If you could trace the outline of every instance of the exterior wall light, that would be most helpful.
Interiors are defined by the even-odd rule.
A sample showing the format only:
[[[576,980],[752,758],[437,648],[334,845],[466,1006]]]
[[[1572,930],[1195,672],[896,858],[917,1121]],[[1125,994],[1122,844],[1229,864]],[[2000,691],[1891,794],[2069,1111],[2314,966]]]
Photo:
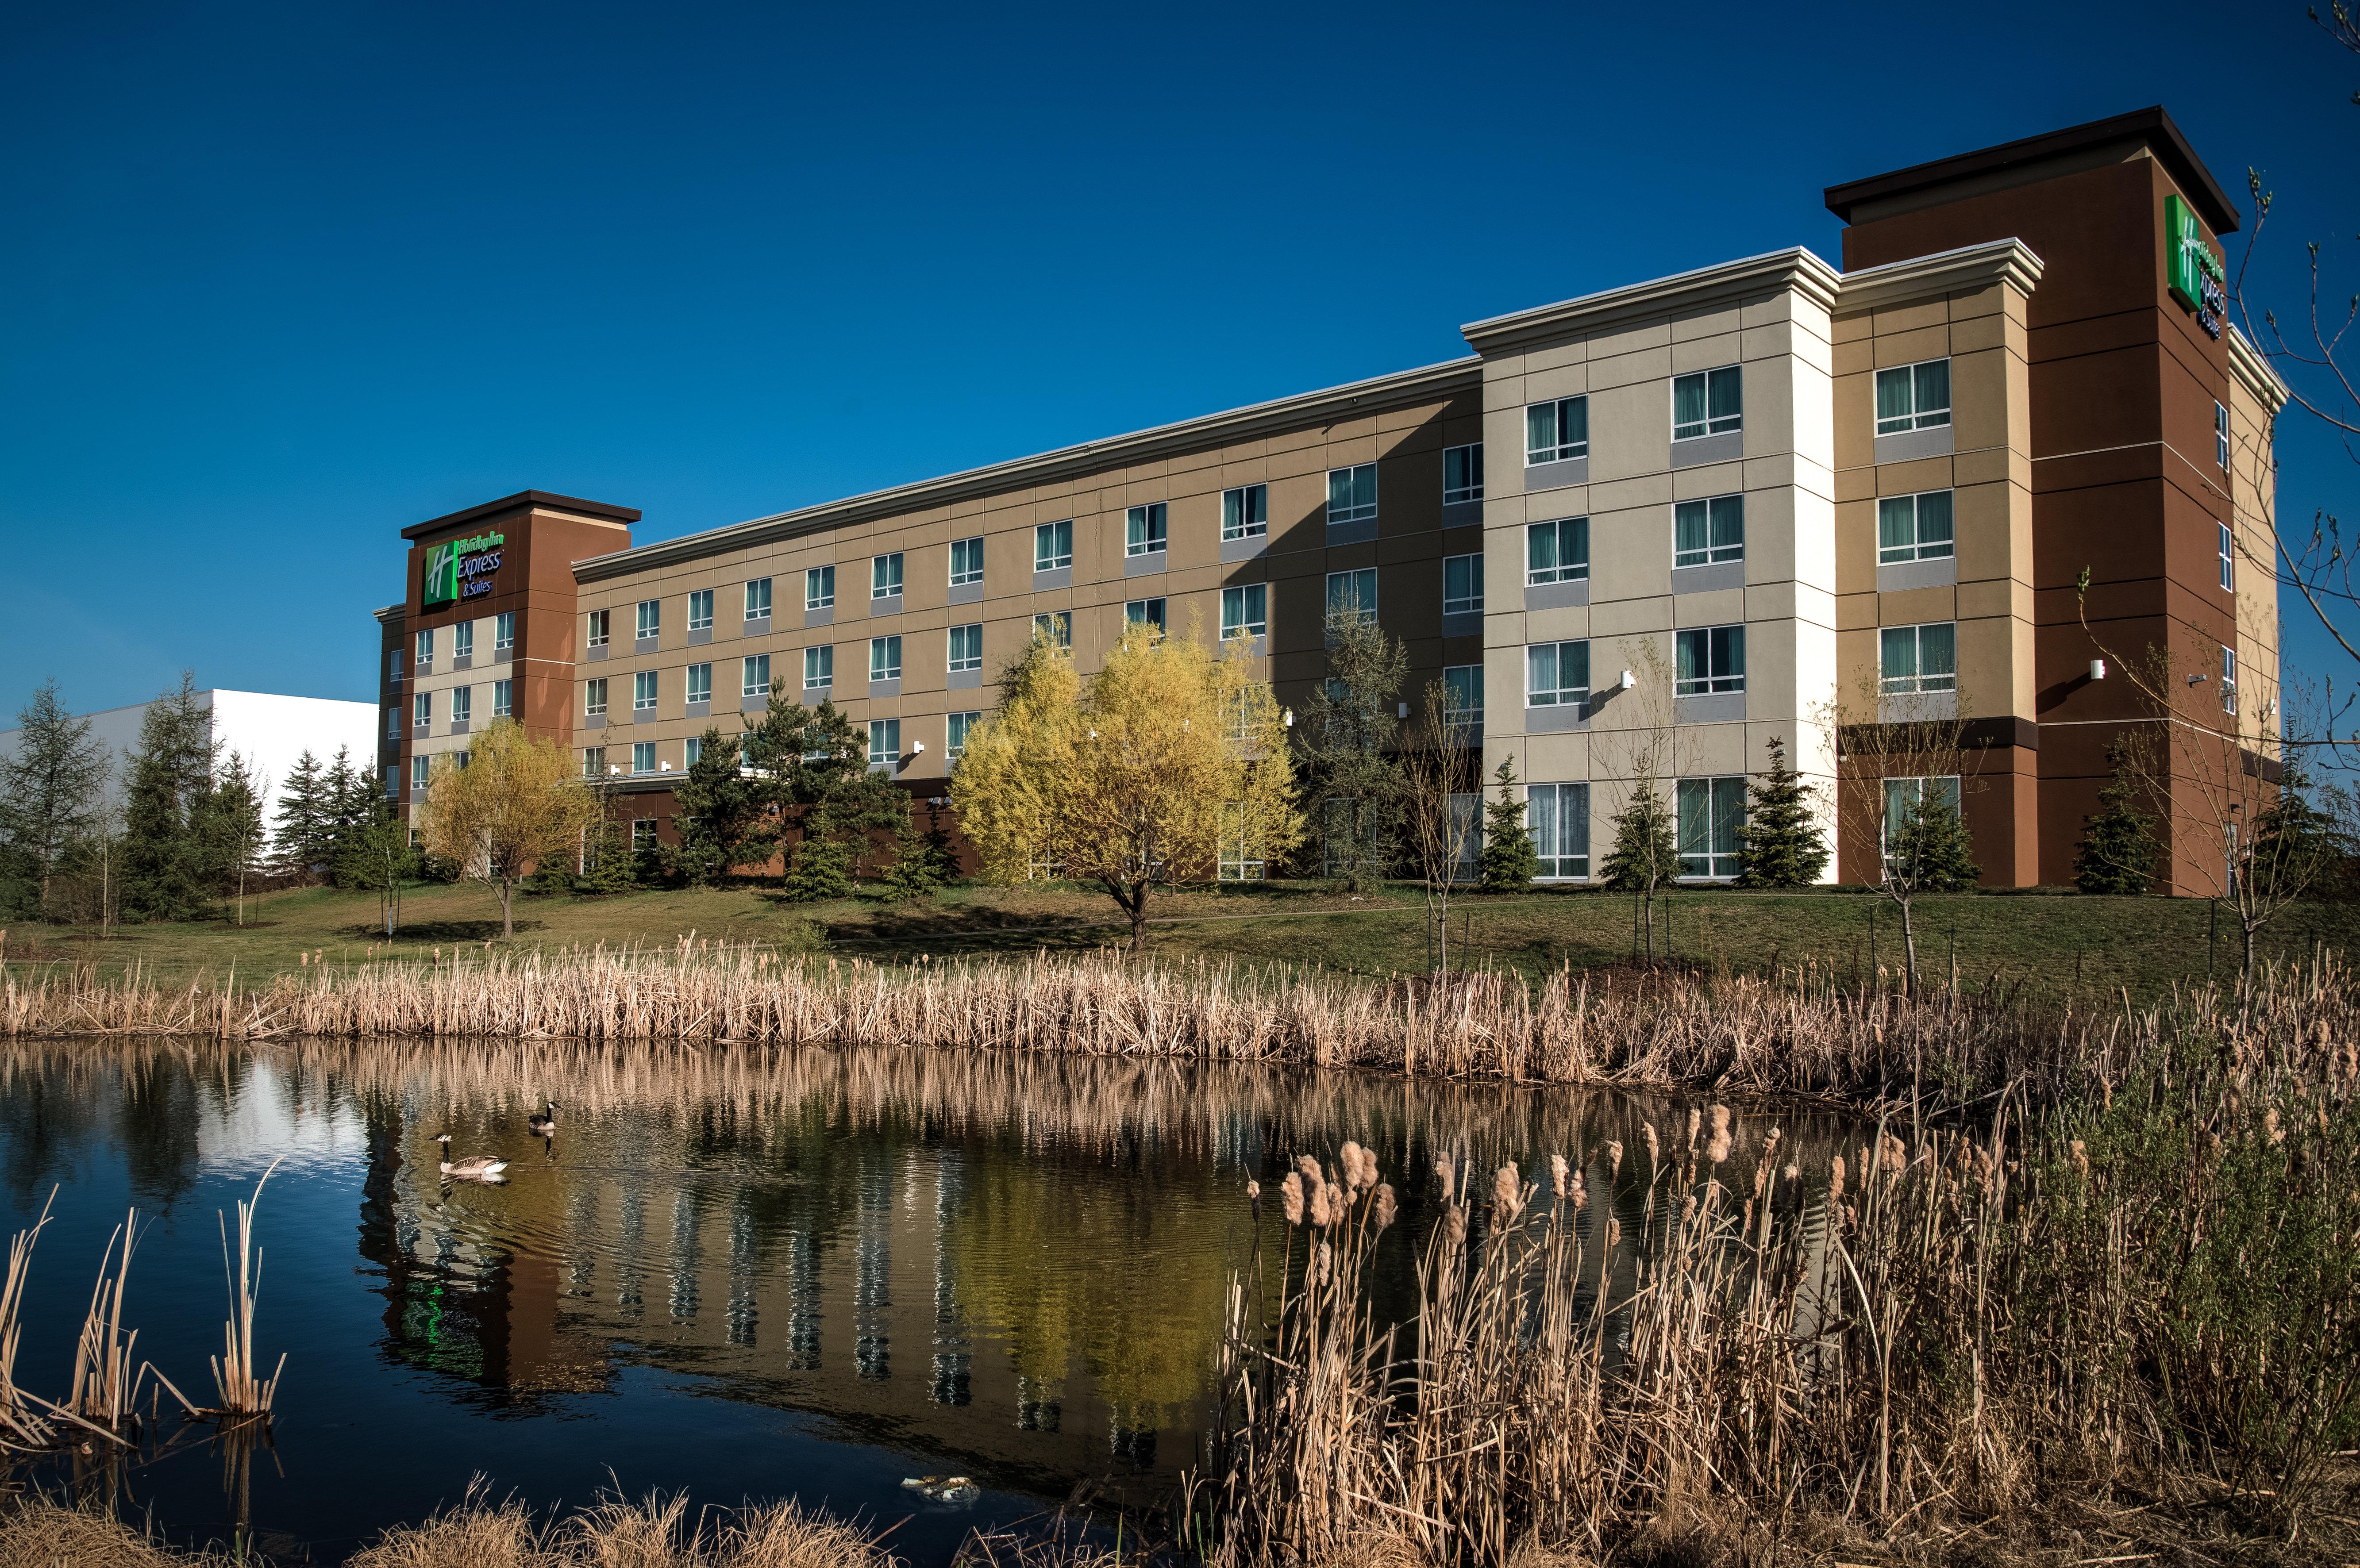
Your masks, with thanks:
[[[2102,659],[2091,660],[2089,668],[2089,678],[2092,681],[2102,681],[2107,677],[2106,662]]]
[[[923,753],[926,748],[925,744],[923,740],[913,742],[911,749],[913,756]]]
[[[1620,672],[1616,689],[1626,691],[1634,689],[1637,683],[1635,676],[1632,670],[1625,669]]]

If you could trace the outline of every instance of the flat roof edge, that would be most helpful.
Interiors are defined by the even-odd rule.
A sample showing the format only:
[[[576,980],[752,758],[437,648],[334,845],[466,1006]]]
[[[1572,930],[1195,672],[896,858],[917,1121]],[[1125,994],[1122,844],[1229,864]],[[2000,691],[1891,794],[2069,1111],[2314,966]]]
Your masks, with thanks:
[[[1807,247],[1796,246],[1666,276],[1464,324],[1460,332],[1480,354],[1497,354],[1539,338],[1560,338],[1618,324],[1635,317],[1662,313],[1768,289],[1800,288],[1825,307],[1833,305],[1841,274]]]
[[[546,507],[627,524],[639,522],[643,515],[637,509],[533,489],[530,489],[402,528],[400,538],[412,540],[442,529],[462,527],[480,518],[530,507]]]
[[[2027,296],[2038,286],[2046,267],[2040,257],[2019,239],[2008,238],[1882,265],[1843,274],[1837,308],[1841,310],[1873,309],[1914,298],[2005,282]]]

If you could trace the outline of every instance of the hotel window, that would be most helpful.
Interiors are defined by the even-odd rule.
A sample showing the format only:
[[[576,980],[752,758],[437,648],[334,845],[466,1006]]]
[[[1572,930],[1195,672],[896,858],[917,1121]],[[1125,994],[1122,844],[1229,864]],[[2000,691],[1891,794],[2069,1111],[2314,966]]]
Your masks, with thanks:
[[[427,756],[414,756],[411,766],[411,787],[413,794],[427,789],[429,784],[432,758]]]
[[[654,639],[660,636],[661,600],[639,601],[636,607],[636,641],[645,641]]]
[[[1883,693],[1897,695],[1950,691],[1957,690],[1954,622],[1883,628],[1880,638],[1880,687]]]
[[[1480,442],[1445,449],[1444,501],[1446,505],[1480,501],[1483,496],[1483,446]]]
[[[968,736],[975,725],[980,723],[983,715],[979,711],[950,713],[947,719],[946,758],[956,760],[963,757]]]
[[[870,639],[869,681],[899,681],[901,676],[901,637],[895,635]]]
[[[1946,490],[1916,495],[1881,498],[1878,504],[1879,564],[1895,564],[1954,556],[1953,492]]]
[[[1876,435],[1888,435],[1951,424],[1951,400],[1948,358],[1880,370],[1875,376]]]
[[[1260,484],[1224,490],[1222,496],[1222,538],[1224,541],[1264,536],[1268,529],[1267,485]]]
[[[606,768],[605,746],[585,748],[583,752],[583,773],[585,778],[602,778]]]
[[[1052,648],[1061,650],[1070,650],[1072,644],[1072,625],[1070,612],[1060,611],[1035,615],[1032,619],[1034,636],[1046,638]]]
[[[1528,707],[1572,706],[1587,702],[1590,684],[1589,646],[1586,640],[1526,645],[1527,679],[1525,702]]]
[[[833,645],[823,645],[803,649],[803,686],[806,692],[826,692],[833,689]]]
[[[1373,463],[1329,470],[1327,520],[1330,525],[1373,519],[1377,514],[1377,467]]]
[[[415,667],[421,674],[432,670],[433,659],[434,634],[431,628],[417,632],[415,641]]]
[[[2221,648],[2221,681],[2222,708],[2226,714],[2237,714],[2237,664],[2234,649],[2225,646]]]
[[[1166,630],[1166,600],[1161,596],[1126,602],[1125,607],[1125,623],[1142,623],[1151,626],[1160,632]]]
[[[1678,780],[1677,790],[1677,845],[1681,877],[1727,879],[1737,876],[1740,835],[1744,822],[1745,781],[1742,775]]]
[[[398,764],[386,764],[383,768],[385,798],[389,800],[397,799],[399,791],[399,768]]]
[[[463,686],[452,690],[452,720],[454,725],[472,722],[472,686]]]
[[[950,566],[949,583],[954,586],[982,583],[984,575],[984,539],[980,537],[953,541],[950,547]]]
[[[712,698],[712,664],[706,662],[687,666],[685,682],[685,701],[692,704],[710,702]]]
[[[1677,376],[1673,380],[1673,440],[1677,441],[1733,432],[1742,428],[1742,368],[1734,365]]]
[[[1745,691],[1745,626],[1738,625],[1680,631],[1676,634],[1676,697],[1739,692]]]
[[[398,648],[388,649],[388,680],[389,684],[399,684],[403,679],[402,663],[402,651]]]
[[[610,612],[606,610],[597,610],[587,613],[587,647],[602,648],[609,645]]]
[[[2219,584],[2222,589],[2234,592],[2234,536],[2229,526],[2224,523],[2217,525],[2218,545],[2218,566]]]
[[[1527,822],[1540,863],[1536,877],[1544,880],[1587,879],[1590,875],[1589,837],[1590,785],[1585,783],[1528,785],[1526,800]]]
[[[1126,522],[1126,557],[1136,557],[1165,551],[1167,547],[1167,507],[1164,503],[1128,507]]]
[[[764,698],[771,693],[770,656],[765,654],[743,657],[741,674],[741,697]]]
[[[1527,525],[1527,586],[1589,579],[1589,518],[1578,517]]]
[[[688,596],[687,629],[691,631],[709,630],[714,623],[714,593],[710,590],[693,591]]]
[[[982,665],[982,626],[980,623],[949,627],[947,670],[954,672],[980,670]]]
[[[1587,396],[1527,405],[1526,413],[1527,427],[1526,464],[1533,465],[1588,456]]]
[[[607,682],[604,677],[585,681],[585,714],[588,717],[603,716],[607,712]]]
[[[651,742],[634,744],[632,747],[632,772],[636,775],[657,772],[656,746]]]
[[[1327,573],[1327,614],[1331,620],[1340,616],[1364,622],[1375,620],[1378,610],[1377,570],[1371,568]]]
[[[1071,567],[1073,553],[1073,524],[1069,519],[1035,526],[1035,572],[1040,572]]]
[[[1251,857],[1242,811],[1236,803],[1225,802],[1223,806],[1217,861],[1217,878],[1223,881],[1263,880],[1267,866],[1262,858]]]
[[[493,682],[493,697],[492,718],[497,719],[505,719],[513,717],[513,681],[508,680],[500,680]]]
[[[683,758],[683,768],[693,768],[701,761],[704,746],[702,736],[691,736],[684,741]]]
[[[633,819],[631,825],[631,844],[634,853],[647,853],[658,847],[658,819]]]
[[[512,648],[515,642],[516,619],[514,612],[501,612],[495,618],[495,652]]]
[[[902,594],[904,554],[897,551],[872,557],[872,601],[899,597]]]
[[[2223,405],[2215,402],[2215,421],[2216,464],[2225,471],[2230,465],[2230,435],[2228,412]]]
[[[654,710],[658,705],[658,674],[654,671],[640,671],[634,674],[634,713]]]
[[[748,581],[744,585],[745,620],[748,622],[769,620],[772,610],[771,578]]]
[[[1961,781],[1958,776],[1889,778],[1884,781],[1885,812],[1880,833],[1883,857],[1890,864],[1894,857],[1890,844],[1922,801],[1929,811],[1939,807],[1957,816],[1961,810]]]
[[[475,629],[472,620],[453,625],[453,659],[472,659]]]
[[[836,595],[836,568],[832,565],[806,569],[805,574],[805,611],[833,607]]]
[[[413,726],[416,731],[422,734],[431,727],[432,713],[432,693],[422,691],[415,694],[413,701]]]
[[[1483,557],[1480,554],[1446,557],[1443,563],[1444,578],[1443,614],[1448,615],[1480,613],[1484,606],[1483,582]]]
[[[1675,568],[1738,561],[1743,559],[1744,533],[1743,497],[1738,495],[1677,503],[1675,509]]]
[[[1221,602],[1221,636],[1224,641],[1235,637],[1260,637],[1267,635],[1267,584],[1248,584],[1222,589]]]
[[[900,735],[901,721],[897,719],[873,720],[869,722],[869,760],[871,765],[887,765],[898,763],[901,754]]]
[[[1447,704],[1446,722],[1455,727],[1468,727],[1480,724],[1483,720],[1484,700],[1484,669],[1480,664],[1444,668],[1444,681]]]

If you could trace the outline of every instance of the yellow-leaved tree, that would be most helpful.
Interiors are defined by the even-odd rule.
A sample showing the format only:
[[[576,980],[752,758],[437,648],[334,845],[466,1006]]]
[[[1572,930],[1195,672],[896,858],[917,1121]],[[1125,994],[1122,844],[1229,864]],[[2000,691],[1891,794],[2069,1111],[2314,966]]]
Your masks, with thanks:
[[[1262,865],[1290,851],[1302,836],[1282,711],[1266,683],[1252,677],[1242,642],[1217,656],[1194,635],[1168,637],[1149,624],[1133,623],[1085,688],[1065,652],[1040,637],[1001,676],[1001,706],[970,732],[951,785],[962,826],[979,852],[987,878],[1005,883],[1050,875],[1099,885],[1130,919],[1133,952],[1142,948],[1151,893],[1158,886],[1261,875]]]
[[[467,767],[438,759],[415,822],[428,852],[459,865],[464,875],[496,890],[501,902],[504,936],[513,936],[512,900],[516,884],[544,862],[572,855],[600,813],[596,799],[578,775],[572,753],[555,741],[532,739],[516,723],[503,719],[473,739]]]

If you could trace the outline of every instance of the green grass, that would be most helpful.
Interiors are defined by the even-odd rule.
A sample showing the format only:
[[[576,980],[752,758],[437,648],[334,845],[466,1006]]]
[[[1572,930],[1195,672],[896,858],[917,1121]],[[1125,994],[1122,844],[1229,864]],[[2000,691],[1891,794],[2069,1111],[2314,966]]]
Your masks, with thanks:
[[[519,898],[517,949],[668,944],[692,931],[704,939],[798,945],[822,929],[832,951],[881,959],[1083,950],[1128,939],[1111,901],[1079,887],[958,888],[913,903],[871,896],[798,907],[764,889],[648,891],[605,897]],[[2207,973],[2209,905],[2203,901],[2005,893],[1919,899],[1920,964],[1929,975],[1948,974],[1954,947],[1962,984],[2048,995],[2111,993],[2125,985],[2139,997]],[[416,887],[405,896],[401,931],[390,945],[382,940],[373,895],[320,888],[274,893],[249,903],[246,926],[225,920],[122,927],[103,943],[89,930],[18,924],[5,934],[8,964],[90,961],[111,972],[137,963],[168,980],[236,971],[253,978],[300,967],[298,953],[322,952],[332,964],[376,955],[410,958],[499,939],[497,901],[482,888],[461,885]],[[1304,964],[1375,976],[1424,968],[1427,952],[1422,898],[1409,886],[1352,899],[1314,884],[1276,883],[1173,892],[1152,908],[1151,947],[1164,956]],[[1812,961],[1850,975],[1900,964],[1900,924],[1892,905],[1857,892],[1755,894],[1715,890],[1672,893],[1657,902],[1657,947],[1681,964],[1759,970]],[[1631,962],[1634,901],[1601,891],[1556,891],[1502,897],[1461,893],[1452,900],[1453,947],[1471,960],[1535,974],[1566,963],[1584,968]],[[2347,949],[2360,925],[2360,906],[2313,902],[2287,910],[2264,937],[2266,956],[2306,954],[2315,943]],[[2225,973],[2236,964],[2234,927],[2222,921],[2216,964]]]

